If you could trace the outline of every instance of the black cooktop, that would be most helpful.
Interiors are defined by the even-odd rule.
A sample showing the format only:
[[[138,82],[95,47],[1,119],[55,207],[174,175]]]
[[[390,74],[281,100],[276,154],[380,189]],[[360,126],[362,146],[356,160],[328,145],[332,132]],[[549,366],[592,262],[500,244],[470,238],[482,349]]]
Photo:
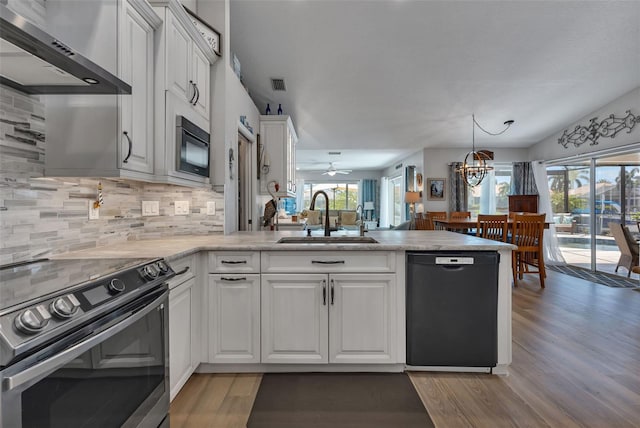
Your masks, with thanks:
[[[16,305],[23,304],[77,285],[83,284],[111,274],[152,260],[153,259],[60,259],[56,260],[42,259],[28,263],[0,266],[0,312]]]

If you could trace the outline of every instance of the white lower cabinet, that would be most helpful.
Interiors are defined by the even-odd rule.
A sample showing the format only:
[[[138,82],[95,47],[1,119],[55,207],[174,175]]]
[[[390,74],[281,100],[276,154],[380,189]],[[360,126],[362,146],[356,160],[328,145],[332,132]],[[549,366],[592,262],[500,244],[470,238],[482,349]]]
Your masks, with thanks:
[[[208,310],[210,332],[209,343],[209,363],[260,363],[260,274],[209,274],[209,301]]]
[[[202,293],[201,276],[198,272],[198,255],[191,255],[169,262],[172,267],[178,274],[168,281],[169,287],[169,362],[170,396],[172,401],[201,362],[201,350],[202,334],[201,321],[202,311],[201,307]]]
[[[196,368],[193,363],[195,356],[193,352],[194,345],[197,340],[192,334],[195,321],[193,314],[194,298],[193,287],[195,280],[191,279],[170,291],[169,306],[169,313],[170,373],[170,396],[171,400],[175,397],[185,383]]]
[[[262,274],[262,363],[351,363],[364,364],[396,362],[395,344],[396,338],[396,303],[395,298],[396,274]]]

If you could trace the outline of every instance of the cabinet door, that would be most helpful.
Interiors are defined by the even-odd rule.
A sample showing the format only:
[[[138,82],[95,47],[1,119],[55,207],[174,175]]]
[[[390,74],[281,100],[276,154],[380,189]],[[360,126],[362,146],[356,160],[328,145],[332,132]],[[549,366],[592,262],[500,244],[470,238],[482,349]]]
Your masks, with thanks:
[[[210,118],[210,66],[209,62],[202,51],[193,43],[192,68],[192,79],[196,86],[196,97],[193,103],[196,111],[204,117],[208,122]]]
[[[168,13],[169,18],[167,24],[167,88],[176,94],[179,99],[190,101],[195,95],[195,91],[192,84],[191,71],[191,40],[185,29]]]
[[[260,274],[215,274],[209,276],[209,363],[260,363]]]
[[[192,313],[193,299],[193,287],[195,280],[191,279],[170,291],[169,300],[169,324],[170,398],[173,399],[194,371],[192,350],[193,344],[192,330],[194,326]]]
[[[119,153],[119,168],[140,172],[153,173],[153,95],[154,73],[154,30],[128,2],[124,2],[124,23],[122,27],[120,42],[120,72],[121,78],[132,86],[132,94],[120,96],[121,110],[120,118]]]
[[[395,352],[395,296],[396,276],[392,274],[330,274],[329,279],[330,294],[329,303],[329,363],[394,363],[396,359]]]
[[[262,306],[262,336],[262,363],[328,363],[328,312],[327,307],[328,301],[327,274],[294,274],[288,275],[266,274],[261,276]]]

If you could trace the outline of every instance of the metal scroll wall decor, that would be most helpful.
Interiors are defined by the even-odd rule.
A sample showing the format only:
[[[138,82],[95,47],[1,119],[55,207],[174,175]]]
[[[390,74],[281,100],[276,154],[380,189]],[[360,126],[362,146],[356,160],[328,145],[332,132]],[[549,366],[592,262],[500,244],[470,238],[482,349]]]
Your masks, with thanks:
[[[557,142],[566,148],[572,143],[576,148],[589,141],[591,145],[597,145],[600,137],[614,138],[620,132],[624,130],[630,133],[636,124],[640,123],[640,117],[631,113],[628,109],[625,117],[618,118],[613,114],[599,122],[597,117],[592,118],[587,126],[577,125],[573,131],[569,132],[565,130]]]

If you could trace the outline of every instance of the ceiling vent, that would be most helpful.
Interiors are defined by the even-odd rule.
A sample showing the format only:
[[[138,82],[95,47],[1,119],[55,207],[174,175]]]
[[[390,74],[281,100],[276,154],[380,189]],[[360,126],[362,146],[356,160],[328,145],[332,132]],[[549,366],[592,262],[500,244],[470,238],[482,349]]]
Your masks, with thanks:
[[[272,88],[273,91],[286,91],[286,87],[285,84],[284,79],[280,78],[271,78]]]
[[[341,152],[336,151],[335,151],[328,152],[328,155],[332,155],[337,156],[341,155]]]

